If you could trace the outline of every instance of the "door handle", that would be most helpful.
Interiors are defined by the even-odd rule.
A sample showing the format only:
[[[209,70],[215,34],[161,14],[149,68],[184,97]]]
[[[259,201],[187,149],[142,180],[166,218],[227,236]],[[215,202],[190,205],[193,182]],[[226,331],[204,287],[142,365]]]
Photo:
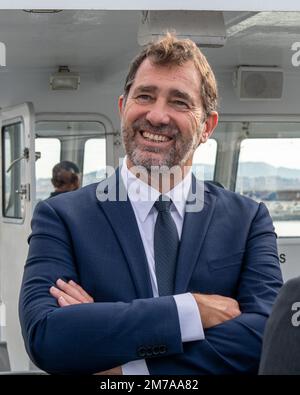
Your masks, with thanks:
[[[20,157],[16,159],[12,162],[11,163],[7,169],[6,172],[8,173],[15,164],[24,159],[28,160],[29,158],[29,150],[28,148],[24,148],[23,155]]]

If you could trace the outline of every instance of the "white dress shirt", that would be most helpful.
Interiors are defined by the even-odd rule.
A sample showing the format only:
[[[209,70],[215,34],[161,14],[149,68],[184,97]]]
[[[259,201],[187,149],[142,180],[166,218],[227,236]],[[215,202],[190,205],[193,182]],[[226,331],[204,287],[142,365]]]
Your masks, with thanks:
[[[155,271],[154,248],[154,228],[158,213],[153,205],[160,195],[159,191],[153,188],[139,179],[128,169],[125,156],[123,161],[123,165],[121,169],[121,176],[136,217],[148,264],[153,294],[154,297],[159,297],[157,282]],[[188,293],[173,296],[177,307],[181,334],[182,342],[200,340],[204,339],[204,333],[198,306],[193,296]],[[191,183],[192,175],[190,171],[181,182],[168,192],[164,194],[170,198],[173,203],[170,210],[178,232],[180,240],[182,231],[185,210],[185,206]],[[124,375],[150,374],[149,373],[145,360],[135,360],[122,365],[122,371]]]

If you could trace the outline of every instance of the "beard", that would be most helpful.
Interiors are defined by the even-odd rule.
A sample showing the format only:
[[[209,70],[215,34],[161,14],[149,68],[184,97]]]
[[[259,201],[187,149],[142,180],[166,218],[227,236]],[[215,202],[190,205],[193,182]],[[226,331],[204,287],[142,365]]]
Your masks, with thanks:
[[[175,166],[183,167],[187,160],[191,157],[198,146],[198,143],[201,132],[200,127],[192,136],[183,136],[182,134],[175,124],[171,123],[167,125],[154,126],[144,118],[136,120],[132,125],[127,126],[121,125],[123,142],[127,156],[134,166],[141,166],[145,168],[149,174],[152,171],[164,169],[170,169]],[[144,146],[141,144],[137,144],[135,137],[141,130],[172,137],[173,143],[172,147],[167,150],[163,148]],[[155,154],[161,154],[160,158]]]

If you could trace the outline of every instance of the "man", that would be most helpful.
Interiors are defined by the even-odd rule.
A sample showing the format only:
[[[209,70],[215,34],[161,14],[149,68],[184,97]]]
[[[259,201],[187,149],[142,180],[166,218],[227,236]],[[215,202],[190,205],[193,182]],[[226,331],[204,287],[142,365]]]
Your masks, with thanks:
[[[27,351],[38,366],[52,373],[161,374],[212,374],[257,373],[264,326],[274,300],[282,283],[272,222],[265,206],[211,184],[197,181],[191,173],[193,155],[198,145],[207,141],[217,124],[217,90],[214,75],[206,59],[194,43],[169,36],[143,50],[132,63],[119,104],[124,144],[127,156],[119,170],[105,182],[42,203],[37,207],[32,223],[32,232],[20,299],[20,318]]]
[[[261,359],[259,373],[265,375],[300,375],[300,355],[299,351],[300,331],[300,276],[285,283],[280,292],[273,307],[272,312],[268,320],[264,336],[262,356]]]
[[[61,161],[54,166],[52,170],[52,177],[51,181],[55,189],[49,196],[52,197],[65,192],[77,190],[80,186],[79,168],[73,162],[67,161]]]

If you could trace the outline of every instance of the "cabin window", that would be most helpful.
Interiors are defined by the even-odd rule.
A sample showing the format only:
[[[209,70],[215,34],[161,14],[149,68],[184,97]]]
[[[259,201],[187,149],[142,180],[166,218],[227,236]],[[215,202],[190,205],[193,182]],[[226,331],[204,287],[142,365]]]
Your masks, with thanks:
[[[300,236],[300,163],[299,159],[300,145],[300,138],[253,138],[246,139],[241,142],[236,184],[236,191],[259,202],[264,202],[268,208],[273,219],[276,232],[278,236],[287,237]]]
[[[57,138],[35,138],[35,151],[41,154],[40,158],[36,162],[36,200],[42,200],[48,198],[53,190],[53,186],[51,182],[52,172],[52,168],[60,161],[61,145],[61,141]]]
[[[38,121],[36,125],[36,140],[35,152],[41,152],[41,158],[36,161],[36,200],[47,199],[54,188],[51,183],[52,169],[54,165],[61,161],[70,161],[77,165],[83,175],[82,186],[97,181],[102,168],[106,166],[106,149],[105,128],[103,124],[97,121],[66,120],[51,121]]]
[[[217,141],[214,139],[209,139],[206,143],[199,146],[195,152],[193,159],[193,171],[196,176],[201,179],[210,180],[214,180],[214,173],[216,160],[217,148]]]
[[[14,218],[18,218],[20,219],[24,217],[24,208],[21,191],[22,189],[21,180],[25,170],[23,157],[25,148],[24,139],[23,125],[20,121],[14,124],[3,126],[2,129],[2,150],[3,154],[2,159],[2,183],[3,187],[2,189],[3,193],[2,200],[2,213],[3,217]]]
[[[84,154],[83,177],[82,182],[83,186],[94,182],[98,182],[105,177],[106,172],[105,167],[106,169],[106,140],[102,138],[94,138],[88,139],[85,143]]]

